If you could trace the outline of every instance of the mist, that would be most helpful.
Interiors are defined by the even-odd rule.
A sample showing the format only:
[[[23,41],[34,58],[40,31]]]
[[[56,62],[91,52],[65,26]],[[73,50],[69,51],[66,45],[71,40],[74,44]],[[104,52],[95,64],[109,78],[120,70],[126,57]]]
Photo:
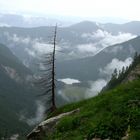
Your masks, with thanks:
[[[99,91],[100,92],[105,85],[106,87],[107,81],[108,80],[103,79],[99,79],[95,81],[89,81],[90,85],[90,88],[87,89],[85,94],[85,98],[90,98],[95,96],[98,95]]]
[[[113,72],[115,68],[119,71],[121,71],[123,67],[125,68],[131,64],[133,60],[131,57],[126,58],[124,61],[123,61],[116,58],[112,59],[112,61],[106,65],[103,69],[100,68],[99,70],[101,75],[106,75],[110,77]]]
[[[44,118],[46,108],[43,102],[44,101],[38,101],[40,100],[36,101],[36,111],[35,116],[33,116],[29,118],[27,117],[25,113],[20,113],[20,119],[19,117],[20,120],[25,122],[30,126],[31,126],[35,125],[41,122]]]

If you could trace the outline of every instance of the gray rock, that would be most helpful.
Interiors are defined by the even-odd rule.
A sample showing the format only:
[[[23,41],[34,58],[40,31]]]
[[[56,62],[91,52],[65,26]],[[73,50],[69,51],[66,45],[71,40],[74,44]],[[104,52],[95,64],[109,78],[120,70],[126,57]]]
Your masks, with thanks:
[[[27,136],[27,140],[40,140],[41,136],[45,135],[47,131],[49,134],[49,132],[53,132],[55,130],[55,126],[56,126],[60,119],[66,116],[72,115],[79,112],[80,111],[79,107],[78,109],[68,112],[60,114],[60,115],[50,118],[42,122],[30,132]]]

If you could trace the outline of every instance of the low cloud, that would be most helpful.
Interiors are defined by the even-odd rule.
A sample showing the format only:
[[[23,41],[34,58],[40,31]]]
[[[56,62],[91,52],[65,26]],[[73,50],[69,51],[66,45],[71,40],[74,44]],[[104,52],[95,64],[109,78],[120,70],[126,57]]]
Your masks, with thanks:
[[[39,38],[33,38],[33,39],[30,37],[29,36],[25,37],[21,37],[16,34],[14,34],[10,35],[8,32],[4,32],[4,36],[6,36],[8,40],[8,41],[12,41],[13,43],[17,45],[19,44],[23,44],[24,46],[24,51],[28,53],[28,55],[32,56],[33,57],[37,57],[45,53],[49,53],[52,52],[53,48],[53,45],[48,42],[44,42],[42,38],[41,37]],[[60,50],[62,49],[58,46],[56,46],[57,49],[55,50]]]
[[[37,53],[40,54],[48,53],[52,52],[53,48],[53,46],[54,45],[40,42],[34,42],[32,46],[32,50]]]
[[[93,54],[97,52],[98,50],[99,52],[99,49],[96,45],[92,44],[81,44],[83,45],[78,45],[77,48],[81,53],[88,53],[88,52]]]
[[[125,68],[131,64],[133,59],[130,57],[128,58],[123,61],[120,60],[116,58],[112,59],[113,60],[104,67],[104,68],[99,70],[101,75],[104,76],[102,75],[106,76],[106,79],[99,79],[95,81],[91,81],[90,84],[90,89],[89,87],[86,91],[85,97],[88,98],[92,97],[97,95],[108,82],[115,68],[117,68],[118,72],[120,69],[121,71],[124,66]]]
[[[36,53],[30,49],[29,48],[25,48],[25,50],[28,54],[29,55],[33,57],[36,57]]]
[[[96,32],[90,33],[85,33],[81,35],[81,37],[85,38],[89,38],[87,39],[91,40],[104,38],[110,34],[106,31],[104,31],[100,29],[99,28]]]
[[[62,97],[65,101],[70,102],[70,98],[65,94],[63,90],[58,90],[58,93],[57,94]]]
[[[12,34],[12,35],[8,33],[10,32],[4,32],[4,36],[6,36],[9,42],[10,41],[11,41],[15,43],[19,43],[26,44],[26,45],[32,42],[31,38],[29,36],[27,37],[20,37],[16,34]]]
[[[98,95],[98,94],[107,83],[107,81],[103,79],[99,79],[96,81],[90,81],[90,89],[89,87],[86,91],[85,98],[88,98],[93,97],[97,95]]]
[[[82,36],[80,37],[87,38],[89,40],[96,41],[96,40],[98,41],[97,39],[99,39],[99,41],[98,44],[100,44],[104,46],[108,46],[113,45],[119,43],[121,43],[134,38],[137,37],[137,36],[130,33],[124,33],[120,32],[116,35],[112,35],[112,34],[106,31],[100,29],[95,32],[91,33],[84,34],[86,33],[82,34]]]
[[[62,97],[65,101],[70,102],[78,101],[81,100],[96,96],[102,89],[107,83],[107,80],[101,79],[99,79],[95,81],[88,81],[89,85],[89,89],[88,87],[84,87],[71,85],[66,85],[63,89],[58,91],[58,95]]]
[[[123,33],[119,32],[117,35],[113,35],[110,33],[106,31],[100,30],[100,29],[95,32],[91,33],[89,33],[85,34],[85,33],[80,37],[85,38],[89,41],[92,42],[94,41],[96,43],[82,44],[77,46],[77,48],[81,53],[85,52],[85,55],[88,51],[88,53],[93,54],[93,55],[107,47],[113,45],[127,41],[136,37],[137,37],[137,36],[130,33]]]
[[[130,34],[132,33],[123,33],[119,32],[118,35],[113,35],[110,33],[106,34],[106,36],[99,42],[102,46],[106,47],[112,45],[124,42],[134,38],[138,36],[134,35]]]
[[[112,59],[113,60],[102,69],[99,70],[101,75],[106,75],[111,76],[111,75],[116,67],[118,71],[119,70],[122,70],[123,67],[125,67],[129,66],[132,62],[133,59],[130,57],[128,58],[123,61],[120,60],[116,58]]]
[[[71,103],[69,102],[74,102],[85,99],[86,89],[85,87],[76,86],[72,85],[66,85],[63,87],[64,88],[58,91],[58,95],[62,97],[65,101]]]
[[[95,55],[101,51],[105,48],[111,45],[118,44],[116,43],[121,43],[128,40],[132,39],[136,37],[136,35],[132,35],[131,33],[121,33],[121,32],[116,35],[112,35],[112,34],[106,31],[100,29],[95,32],[91,33],[85,33],[81,35],[81,40],[85,40],[85,43],[80,44],[80,43],[74,46],[73,44],[71,47],[71,42],[70,44],[69,40],[61,40],[60,45],[57,45],[56,47],[58,51],[56,52],[60,52],[61,51],[63,53],[57,53],[57,57],[59,60],[63,60],[81,58]],[[8,32],[4,32],[4,35],[7,39],[9,43],[9,46],[14,47],[22,47],[22,51],[27,52],[29,56],[33,57],[37,57],[43,54],[44,53],[50,53],[52,50],[53,46],[47,41],[42,41],[44,40],[40,37],[41,38],[32,38],[29,36],[23,37],[16,34],[11,34]],[[77,37],[75,34],[73,35],[76,37]]]
[[[64,79],[58,79],[58,81],[60,81],[66,84],[71,85],[75,83],[80,83],[80,81],[76,79],[66,78]]]
[[[121,45],[117,45],[108,49],[105,49],[104,52],[111,53],[112,54],[116,54],[122,50],[123,48],[123,46]]]
[[[37,108],[35,116],[31,118],[28,118],[24,115],[26,114],[21,113],[20,115],[20,119],[21,121],[25,121],[27,124],[31,126],[36,124],[40,122],[44,119],[45,110],[45,106],[43,102],[41,101],[36,101],[36,106]]]

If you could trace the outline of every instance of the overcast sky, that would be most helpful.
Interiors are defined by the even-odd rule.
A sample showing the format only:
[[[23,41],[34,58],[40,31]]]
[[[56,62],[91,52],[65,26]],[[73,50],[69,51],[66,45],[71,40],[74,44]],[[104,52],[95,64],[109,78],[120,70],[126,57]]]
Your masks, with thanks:
[[[50,15],[71,16],[88,17],[114,17],[112,18],[116,17],[133,20],[140,20],[140,0],[0,0],[0,12],[7,12],[26,13]]]

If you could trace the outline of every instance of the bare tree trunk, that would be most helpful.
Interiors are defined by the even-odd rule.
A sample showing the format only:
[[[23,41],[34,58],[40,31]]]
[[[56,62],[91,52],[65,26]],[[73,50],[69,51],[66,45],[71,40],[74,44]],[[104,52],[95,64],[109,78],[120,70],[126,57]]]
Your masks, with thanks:
[[[41,64],[43,67],[41,70],[42,74],[39,79],[37,83],[39,83],[39,84],[41,87],[43,94],[40,95],[47,98],[46,99],[45,101],[47,106],[46,105],[47,109],[46,107],[46,112],[52,112],[56,109],[55,98],[55,93],[56,95],[55,90],[56,86],[55,85],[55,60],[56,50],[56,46],[57,30],[57,26],[56,24],[53,36],[52,49],[52,53],[46,54],[44,54],[43,59],[41,63]]]
[[[55,60],[56,46],[56,42],[57,30],[57,26],[56,24],[54,34],[53,47],[53,58],[52,62],[53,60],[52,71],[52,110],[53,112],[56,108],[55,99]]]

